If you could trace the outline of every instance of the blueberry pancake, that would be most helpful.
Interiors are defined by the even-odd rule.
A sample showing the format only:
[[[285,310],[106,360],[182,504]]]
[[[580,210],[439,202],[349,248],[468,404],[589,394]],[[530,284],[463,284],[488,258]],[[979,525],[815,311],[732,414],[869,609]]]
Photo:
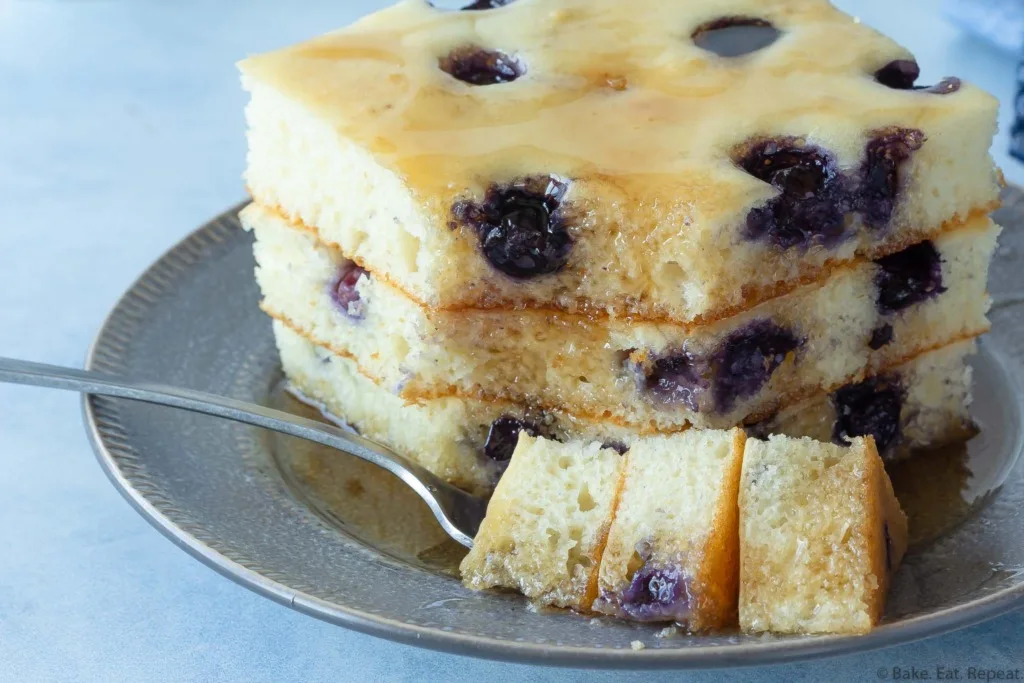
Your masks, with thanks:
[[[1003,180],[988,153],[996,123],[997,100],[957,77],[919,84],[919,65],[905,49],[822,0],[477,0],[461,10],[441,10],[426,0],[405,0],[341,30],[241,62],[242,82],[249,94],[247,186],[254,202],[241,212],[242,225],[253,233],[256,276],[291,388],[357,430],[468,491],[493,495],[486,520],[461,570],[470,589],[512,588],[541,603],[641,621],[673,621],[695,631],[740,625],[748,631],[863,633],[879,621],[890,578],[904,551],[907,527],[881,463],[972,435],[970,356],[989,327],[987,277],[1000,229],[991,219]]]
[[[365,375],[410,403],[448,396],[474,399],[509,400],[550,407],[588,419],[612,421],[626,427],[676,430],[689,425],[725,429],[822,391],[854,382],[950,342],[973,337],[988,331],[986,277],[998,230],[987,218],[978,218],[960,228],[876,261],[864,260],[833,272],[823,282],[806,285],[730,318],[704,325],[681,325],[538,310],[441,310],[426,308],[407,297],[378,274],[361,269],[336,248],[320,242],[315,233],[295,229],[272,212],[254,204],[242,211],[242,222],[256,233],[257,278],[263,291],[262,309],[313,341],[353,360]]]
[[[247,184],[254,199],[296,224],[307,225],[361,267],[384,278],[422,305],[440,309],[548,308],[688,323],[721,319],[798,285],[820,279],[839,263],[889,255],[993,209],[1001,180],[988,153],[996,122],[997,101],[959,78],[918,85],[918,66],[904,48],[820,0],[689,0],[518,0],[508,3],[476,3],[473,11],[447,11],[420,0],[406,0],[337,32],[241,62],[244,87],[249,91]],[[738,31],[758,35],[741,51],[727,38]]]

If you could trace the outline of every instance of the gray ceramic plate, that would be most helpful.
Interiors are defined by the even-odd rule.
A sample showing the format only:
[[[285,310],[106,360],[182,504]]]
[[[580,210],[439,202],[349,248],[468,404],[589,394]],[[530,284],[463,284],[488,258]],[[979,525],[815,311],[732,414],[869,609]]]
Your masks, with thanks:
[[[1018,459],[1022,436],[1021,405],[1015,378],[1024,358],[1019,342],[1024,326],[1024,280],[1019,275],[1024,237],[1024,196],[1014,190],[1000,218],[1007,227],[992,280],[995,331],[986,338],[976,362],[976,416],[983,430],[967,447],[930,454],[892,472],[916,533],[916,544],[896,580],[885,624],[865,637],[750,637],[729,633],[701,637],[659,633],[659,629],[560,612],[540,613],[514,594],[471,594],[452,574],[462,551],[443,535],[421,503],[390,477],[356,460],[241,425],[164,408],[92,397],[85,400],[85,418],[102,467],[130,503],[161,532],[203,562],[247,587],[302,612],[364,632],[425,647],[493,658],[594,667],[707,667],[774,662],[838,654],[895,644],[960,628],[1024,605],[1024,465]],[[154,264],[121,300],[98,335],[88,361],[89,368],[155,380],[305,411],[279,390],[280,373],[268,320],[258,311],[249,236],[241,231],[232,210],[200,229]],[[630,642],[640,640],[647,648],[634,652]]]

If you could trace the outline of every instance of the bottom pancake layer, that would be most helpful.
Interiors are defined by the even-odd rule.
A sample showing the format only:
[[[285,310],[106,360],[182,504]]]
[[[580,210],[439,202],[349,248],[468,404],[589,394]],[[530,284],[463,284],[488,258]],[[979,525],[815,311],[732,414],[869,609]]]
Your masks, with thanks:
[[[640,434],[610,422],[587,421],[559,411],[543,410],[510,401],[489,401],[447,397],[412,405],[362,375],[353,361],[314,344],[276,320],[273,326],[284,370],[294,389],[370,439],[378,441],[460,487],[479,493],[492,489],[511,456],[520,429],[553,439],[582,439],[627,446]],[[823,393],[779,411],[776,415],[748,428],[755,434],[779,433],[840,441],[871,432],[885,457],[900,458],[912,449],[942,444],[969,435],[971,427],[969,413],[971,372],[966,359],[976,349],[973,340],[943,346],[859,384],[846,386],[830,394]]]

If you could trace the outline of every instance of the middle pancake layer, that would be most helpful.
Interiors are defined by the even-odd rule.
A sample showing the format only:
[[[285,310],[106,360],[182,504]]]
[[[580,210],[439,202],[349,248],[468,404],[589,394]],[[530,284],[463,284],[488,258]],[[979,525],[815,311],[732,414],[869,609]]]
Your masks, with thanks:
[[[650,429],[673,430],[690,424],[724,429],[820,391],[856,381],[956,339],[974,336],[988,330],[987,270],[999,228],[983,218],[879,261],[865,261],[835,271],[827,280],[809,285],[732,317],[706,325],[692,326],[621,319],[599,319],[539,310],[485,310],[439,311],[421,306],[373,274],[359,268],[338,251],[254,203],[242,213],[243,224],[256,233],[257,278],[264,294],[263,309],[311,340],[353,360],[364,375],[412,403],[446,396],[510,400],[566,410],[577,415]]]

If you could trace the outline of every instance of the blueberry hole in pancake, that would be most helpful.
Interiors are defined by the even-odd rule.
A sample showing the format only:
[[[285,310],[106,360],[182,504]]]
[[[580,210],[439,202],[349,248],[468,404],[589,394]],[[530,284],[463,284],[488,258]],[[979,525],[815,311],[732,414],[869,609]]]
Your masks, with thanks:
[[[612,449],[620,455],[625,455],[629,450],[629,446],[623,442],[616,440],[610,440],[602,443],[602,448]]]
[[[497,50],[490,50],[473,45],[458,48],[439,60],[441,70],[458,80],[474,86],[485,86],[511,83],[526,74],[526,67],[519,58]]]
[[[755,141],[742,146],[734,155],[736,164],[748,173],[778,190],[779,195],[749,212],[744,230],[744,238],[764,241],[779,249],[808,249],[814,246],[833,246],[845,236],[845,214],[850,208],[845,178],[839,173],[835,159],[827,151],[805,144],[793,137]]]
[[[467,5],[467,0],[426,0],[430,6],[443,11],[480,11],[498,9],[516,1],[514,0],[476,0]]]
[[[507,186],[491,185],[481,202],[464,201],[456,202],[452,209],[452,226],[467,225],[476,231],[484,258],[497,270],[514,278],[527,279],[560,271],[567,263],[573,244],[564,213],[563,199],[568,189],[568,183],[551,177],[537,176]]]
[[[764,49],[777,41],[782,33],[765,19],[750,17],[734,16],[720,18],[699,27],[692,35],[692,39],[698,47],[726,58],[740,57]]]

